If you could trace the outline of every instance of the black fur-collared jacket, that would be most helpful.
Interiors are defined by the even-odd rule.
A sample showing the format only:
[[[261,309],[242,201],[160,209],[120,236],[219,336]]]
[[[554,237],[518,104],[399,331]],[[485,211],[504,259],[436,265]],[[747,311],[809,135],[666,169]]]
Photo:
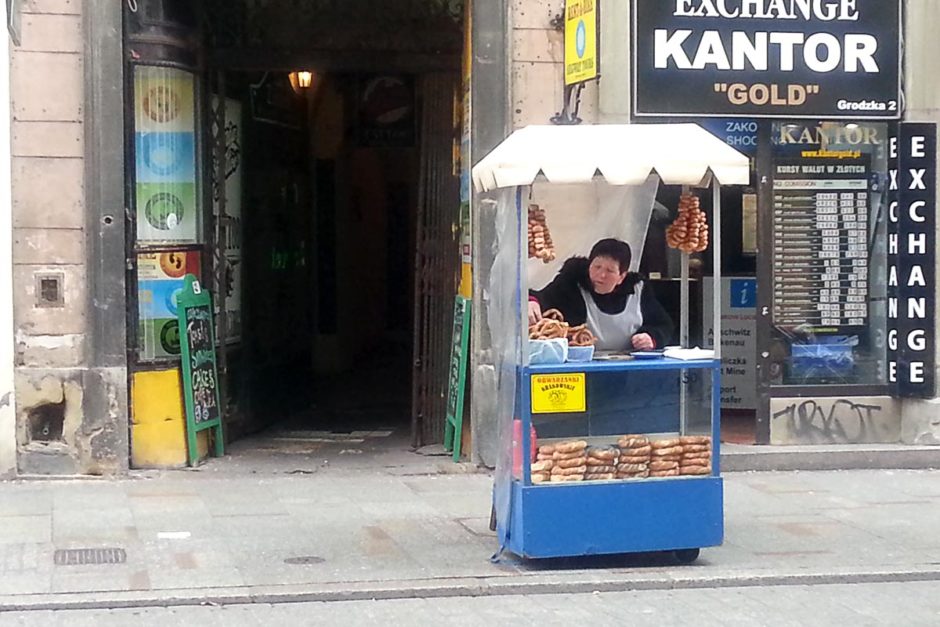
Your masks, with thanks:
[[[584,257],[573,257],[566,260],[556,277],[542,289],[530,291],[530,299],[534,298],[539,304],[543,312],[553,308],[561,311],[568,323],[573,326],[586,323],[587,311],[583,296],[579,288],[584,288],[590,295],[601,312],[612,315],[619,314],[626,308],[628,299],[634,298],[635,286],[643,280],[638,273],[630,273],[623,282],[611,293],[602,295],[594,292],[589,277],[589,260]],[[644,285],[641,294],[640,308],[644,323],[634,333],[646,333],[650,335],[657,348],[662,348],[672,337],[673,323],[670,317],[655,297],[651,289]]]

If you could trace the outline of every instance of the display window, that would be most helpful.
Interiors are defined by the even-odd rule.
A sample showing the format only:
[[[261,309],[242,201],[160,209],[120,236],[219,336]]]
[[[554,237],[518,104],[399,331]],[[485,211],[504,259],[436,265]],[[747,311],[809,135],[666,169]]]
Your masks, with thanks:
[[[887,239],[887,217],[888,127],[886,123],[796,122],[777,121],[772,124],[772,205],[767,218],[772,221],[772,306],[771,385],[876,385],[886,383],[885,354]]]

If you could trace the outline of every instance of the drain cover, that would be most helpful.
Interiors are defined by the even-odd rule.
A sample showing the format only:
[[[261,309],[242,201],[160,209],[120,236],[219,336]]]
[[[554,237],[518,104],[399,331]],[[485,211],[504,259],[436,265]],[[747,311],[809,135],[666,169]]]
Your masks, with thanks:
[[[54,563],[58,566],[87,565],[122,564],[126,562],[127,555],[125,549],[115,548],[85,548],[81,549],[64,549],[56,550],[54,554]]]
[[[324,558],[313,556],[300,556],[289,558],[284,560],[285,563],[291,565],[309,565],[320,564],[325,562]]]

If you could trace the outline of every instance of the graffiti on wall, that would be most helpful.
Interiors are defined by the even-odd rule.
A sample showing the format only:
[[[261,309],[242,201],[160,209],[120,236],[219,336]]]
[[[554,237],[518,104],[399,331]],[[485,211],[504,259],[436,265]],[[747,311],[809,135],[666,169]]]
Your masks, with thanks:
[[[771,444],[814,444],[873,443],[898,442],[900,438],[900,423],[897,400],[886,397],[862,398],[857,397],[847,398],[832,397],[828,398],[807,398],[773,399],[771,407]]]

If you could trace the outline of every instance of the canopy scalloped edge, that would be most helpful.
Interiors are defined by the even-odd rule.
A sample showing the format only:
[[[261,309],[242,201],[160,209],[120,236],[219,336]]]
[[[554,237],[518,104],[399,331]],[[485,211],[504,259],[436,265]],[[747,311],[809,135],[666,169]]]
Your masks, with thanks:
[[[695,124],[628,125],[530,126],[516,131],[479,162],[471,171],[476,191],[489,191],[499,188],[532,184],[541,176],[550,182],[560,184],[589,182],[600,176],[611,185],[640,185],[654,172],[664,183],[697,186],[707,185],[713,175],[721,184],[746,185],[750,180],[750,159]]]

